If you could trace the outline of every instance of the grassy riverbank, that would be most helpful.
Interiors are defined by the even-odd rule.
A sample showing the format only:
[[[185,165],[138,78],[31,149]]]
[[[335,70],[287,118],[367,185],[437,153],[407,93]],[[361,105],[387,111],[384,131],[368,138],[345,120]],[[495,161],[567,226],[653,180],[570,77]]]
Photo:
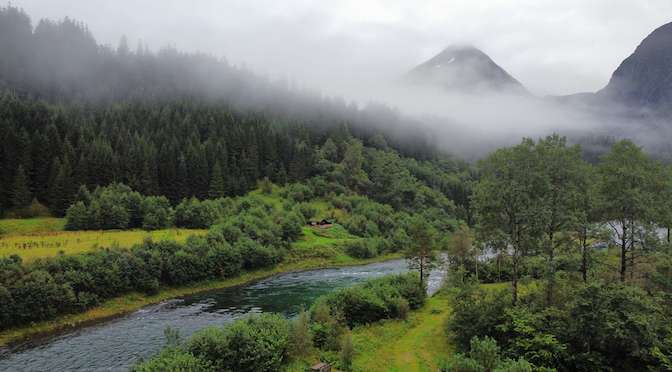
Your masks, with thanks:
[[[247,272],[235,278],[197,283],[188,286],[162,288],[158,294],[150,296],[139,293],[132,293],[106,301],[102,304],[83,313],[67,315],[56,319],[7,330],[0,332],[0,346],[5,346],[17,343],[24,340],[90,324],[120,316],[137,310],[145,306],[158,303],[173,298],[213,290],[242,285],[278,274],[313,269],[366,264],[400,258],[401,254],[391,254],[376,257],[371,259],[356,259],[343,255],[339,255],[332,258],[321,258],[303,259],[299,261],[289,261],[278,265],[272,268]]]
[[[420,309],[410,313],[407,320],[388,320],[361,327],[355,328],[352,334],[354,347],[356,354],[353,365],[355,371],[402,371],[406,372],[425,371],[436,371],[440,360],[452,354],[454,350],[448,339],[444,325],[451,312],[448,294],[441,292],[428,299],[427,303]]]

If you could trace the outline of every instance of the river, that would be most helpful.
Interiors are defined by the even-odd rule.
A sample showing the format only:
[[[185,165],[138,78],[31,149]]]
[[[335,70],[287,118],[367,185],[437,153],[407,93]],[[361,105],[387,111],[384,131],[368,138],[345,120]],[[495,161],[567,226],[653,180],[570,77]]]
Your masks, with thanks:
[[[208,326],[221,325],[251,313],[276,312],[289,317],[294,316],[303,307],[308,307],[317,297],[337,288],[342,288],[367,279],[384,275],[404,272],[408,270],[404,259],[359,266],[329,269],[322,269],[278,275],[252,284],[209,292],[168,301],[141,309],[128,315],[116,319],[36,341],[27,342],[10,350],[0,350],[0,371],[125,371],[139,359],[151,357],[165,345],[164,330],[169,326],[178,330],[183,337],[187,337],[196,331]],[[438,290],[444,273],[436,270],[429,278],[429,293]]]

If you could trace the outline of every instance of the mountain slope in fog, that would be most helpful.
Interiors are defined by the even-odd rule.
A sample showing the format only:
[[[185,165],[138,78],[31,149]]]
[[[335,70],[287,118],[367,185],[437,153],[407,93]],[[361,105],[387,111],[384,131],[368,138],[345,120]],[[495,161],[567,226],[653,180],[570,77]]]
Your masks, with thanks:
[[[495,92],[526,94],[527,92],[523,85],[497,64],[486,54],[472,46],[449,46],[440,53],[411,70],[406,77],[406,81],[411,83],[439,87],[448,91],[455,91],[468,93]]]
[[[597,94],[615,101],[636,107],[644,107],[664,110],[666,105],[672,104],[672,23],[668,23],[656,29],[641,42],[632,55],[625,59],[615,71],[606,87]]]

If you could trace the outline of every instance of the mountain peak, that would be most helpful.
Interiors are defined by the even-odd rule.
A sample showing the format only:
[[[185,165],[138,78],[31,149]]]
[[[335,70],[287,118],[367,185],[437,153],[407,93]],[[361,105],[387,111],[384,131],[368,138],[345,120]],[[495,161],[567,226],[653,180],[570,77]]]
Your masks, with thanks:
[[[646,37],[629,57],[624,60],[615,71],[606,87],[598,93],[618,102],[632,105],[654,107],[663,107],[672,103],[672,22],[659,27]]]
[[[501,92],[526,93],[525,88],[514,78],[492,60],[489,56],[479,49],[471,45],[449,45],[433,57],[411,70],[406,77],[410,83],[441,87],[446,90],[473,93],[479,93],[485,91]]]

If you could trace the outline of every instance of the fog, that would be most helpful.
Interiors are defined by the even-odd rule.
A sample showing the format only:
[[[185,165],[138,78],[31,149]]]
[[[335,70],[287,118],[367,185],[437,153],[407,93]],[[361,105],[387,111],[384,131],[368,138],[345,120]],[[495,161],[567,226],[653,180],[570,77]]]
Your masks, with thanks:
[[[539,95],[594,91],[604,86],[613,70],[650,31],[669,20],[672,9],[672,2],[665,0],[632,1],[628,0],[522,0],[500,1],[433,0],[319,1],[293,0],[280,1],[266,0],[116,0],[14,0],[12,4],[24,8],[33,19],[71,17],[85,22],[100,42],[116,45],[123,34],[133,42],[143,40],[155,49],[170,44],[181,50],[209,52],[239,65],[244,64],[254,71],[278,77],[287,76],[301,83],[337,93],[348,93],[350,81],[389,80],[437,53],[451,43],[471,43],[482,49],[533,92]]]
[[[357,103],[362,108],[369,102],[381,102],[396,108],[404,115],[420,119],[422,128],[406,128],[410,130],[429,130],[438,134],[434,139],[445,149],[471,157],[478,156],[494,147],[519,141],[522,136],[539,136],[553,132],[579,137],[591,134],[607,134],[622,137],[636,136],[643,143],[658,137],[640,129],[652,127],[632,117],[618,115],[620,108],[612,107],[608,116],[604,111],[570,105],[538,97],[597,91],[605,85],[613,71],[653,29],[669,21],[672,5],[669,0],[630,1],[626,0],[584,0],[446,1],[358,1],[318,2],[301,0],[273,1],[250,0],[232,1],[198,0],[186,2],[177,0],[151,1],[19,0],[11,3],[25,10],[35,23],[42,18],[61,19],[67,16],[85,22],[98,42],[115,47],[122,36],[127,36],[132,48],[139,41],[155,50],[168,45],[184,51],[204,52],[271,79],[287,81],[290,86],[309,89]],[[477,46],[524,85],[534,96],[509,95],[496,93],[466,94],[403,85],[399,80],[405,73],[451,44],[471,44]]]

